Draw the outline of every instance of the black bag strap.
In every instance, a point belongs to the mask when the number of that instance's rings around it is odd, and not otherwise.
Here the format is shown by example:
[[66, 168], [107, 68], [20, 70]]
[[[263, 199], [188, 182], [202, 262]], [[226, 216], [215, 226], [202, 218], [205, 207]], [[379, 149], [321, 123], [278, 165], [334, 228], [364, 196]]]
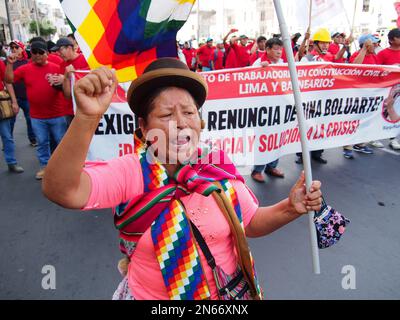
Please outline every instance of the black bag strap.
[[199, 245], [203, 253], [207, 260], [207, 262], [211, 269], [214, 270], [216, 266], [215, 260], [205, 241], [203, 237], [198, 229], [192, 221], [190, 221], [193, 233], [195, 237], [195, 238]]
[[[207, 263], [213, 271], [216, 267], [215, 260], [206, 243], [203, 237], [198, 229], [192, 221], [190, 220], [191, 225], [194, 236], [202, 251], [207, 260]], [[223, 287], [218, 290], [220, 296], [231, 294], [229, 292], [235, 288], [242, 280], [244, 277], [241, 271], [237, 276], [233, 278]], [[244, 286], [241, 290], [234, 298], [239, 299], [246, 293], [249, 288], [247, 281]]]

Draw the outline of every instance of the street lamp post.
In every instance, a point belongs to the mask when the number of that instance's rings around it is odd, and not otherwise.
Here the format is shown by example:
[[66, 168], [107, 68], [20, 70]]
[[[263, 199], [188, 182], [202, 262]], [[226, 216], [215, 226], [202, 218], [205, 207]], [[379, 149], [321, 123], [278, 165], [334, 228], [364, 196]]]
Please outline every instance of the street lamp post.
[[7, 15], [8, 24], [10, 32], [11, 39], [14, 39], [14, 32], [11, 19], [10, 16], [9, 5], [9, 1], [7, 0], [5, 0], [6, 13]]

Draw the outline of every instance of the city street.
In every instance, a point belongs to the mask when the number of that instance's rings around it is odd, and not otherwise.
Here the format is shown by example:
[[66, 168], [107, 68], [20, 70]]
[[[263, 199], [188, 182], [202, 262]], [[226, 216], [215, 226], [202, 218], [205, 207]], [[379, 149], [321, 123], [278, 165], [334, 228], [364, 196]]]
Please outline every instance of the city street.
[[[323, 156], [330, 162], [326, 165], [313, 163], [314, 179], [322, 180], [325, 200], [352, 221], [340, 242], [333, 247], [320, 251], [321, 275], [313, 275], [309, 236], [308, 221], [305, 216], [266, 237], [249, 241], [255, 259], [257, 271], [267, 299], [400, 299], [400, 154], [390, 150], [386, 139], [384, 150], [375, 149], [375, 155], [355, 154], [355, 160], [345, 160], [340, 149], [328, 149]], [[121, 278], [116, 264], [121, 257], [118, 246], [118, 234], [113, 225], [113, 218], [110, 210], [95, 211], [82, 213], [63, 209], [45, 199], [41, 192], [41, 184], [34, 178], [38, 165], [33, 146], [29, 146], [21, 113], [14, 133], [17, 145], [17, 159], [26, 171], [19, 175], [7, 173], [3, 157], [0, 162], [0, 245], [1, 251], [0, 274], [0, 299], [110, 299]], [[267, 184], [256, 184], [249, 176], [250, 168], [244, 168], [247, 182], [263, 205], [269, 205], [287, 196], [291, 186], [297, 179], [302, 167], [294, 163], [295, 155], [290, 155], [281, 159], [279, 167], [286, 173], [285, 179], [269, 178]], [[54, 266], [56, 271], [56, 288], [51, 290], [42, 289], [42, 268], [47, 265]], [[342, 269], [347, 270], [346, 266], [354, 266], [356, 288], [345, 290], [342, 286]]]

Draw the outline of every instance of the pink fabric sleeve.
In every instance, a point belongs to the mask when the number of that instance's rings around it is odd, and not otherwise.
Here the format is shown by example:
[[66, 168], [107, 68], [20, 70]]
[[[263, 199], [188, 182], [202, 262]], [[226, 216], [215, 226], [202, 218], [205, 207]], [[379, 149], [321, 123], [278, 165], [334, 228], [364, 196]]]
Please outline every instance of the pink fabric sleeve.
[[89, 176], [91, 181], [91, 192], [87, 203], [83, 210], [87, 210], [109, 208], [115, 207], [122, 203], [127, 201], [142, 193], [143, 193], [143, 182], [141, 166], [136, 155], [130, 154], [125, 156], [108, 161], [86, 162], [84, 170]]
[[230, 180], [231, 184], [235, 189], [238, 196], [241, 209], [242, 213], [242, 217], [244, 226], [245, 227], [249, 224], [259, 206], [258, 200], [253, 193], [245, 184], [238, 180]]

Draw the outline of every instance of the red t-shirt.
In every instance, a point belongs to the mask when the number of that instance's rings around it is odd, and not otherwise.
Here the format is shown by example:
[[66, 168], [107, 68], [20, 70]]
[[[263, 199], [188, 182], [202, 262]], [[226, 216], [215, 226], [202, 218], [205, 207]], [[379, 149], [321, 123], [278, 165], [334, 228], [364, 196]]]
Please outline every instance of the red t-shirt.
[[[331, 43], [328, 49], [328, 53], [329, 52], [335, 57], [336, 55], [341, 49], [339, 45], [333, 42], [334, 43]], [[334, 60], [335, 62], [340, 63], [345, 63], [346, 60], [343, 57], [337, 60]]]
[[[82, 54], [79, 54], [74, 60], [66, 61], [63, 60], [60, 66], [60, 73], [64, 75], [67, 66], [71, 65], [73, 66], [75, 70], [88, 70], [90, 69], [88, 64], [86, 60]], [[62, 95], [62, 99], [66, 115], [74, 115], [72, 99], [67, 99], [63, 96]]]
[[17, 68], [14, 72], [14, 82], [24, 81], [26, 87], [28, 100], [30, 105], [30, 115], [32, 118], [43, 119], [55, 118], [56, 117], [65, 116], [63, 104], [61, 99], [62, 97], [62, 92], [56, 89], [50, 85], [47, 79], [50, 74], [60, 74], [60, 67], [53, 63], [49, 62], [46, 65], [40, 66], [34, 63], [30, 63]]
[[241, 44], [237, 44], [237, 43], [232, 44], [232, 47], [235, 52], [237, 61], [237, 67], [246, 67], [250, 65], [250, 53], [252, 48], [254, 44], [254, 41], [246, 46], [242, 46]]
[[316, 61], [323, 61], [330, 62], [334, 62], [334, 58], [336, 57], [329, 52], [325, 53], [327, 54], [321, 55], [315, 50], [313, 50], [310, 54], [314, 56]]
[[61, 73], [65, 73], [65, 70], [67, 66], [71, 65], [73, 66], [75, 70], [88, 70], [90, 69], [88, 64], [86, 60], [83, 55], [84, 54], [79, 54], [75, 59], [68, 61], [62, 61], [62, 63], [60, 65], [60, 69]]
[[266, 53], [261, 57], [261, 62], [268, 62], [268, 64], [271, 64], [271, 61], [268, 57]]
[[49, 62], [53, 63], [57, 65], [61, 65], [61, 62], [62, 64], [64, 60], [58, 55], [53, 53], [49, 53], [48, 56], [48, 62]]
[[187, 65], [190, 69], [194, 68], [192, 66], [193, 57], [194, 59], [196, 56], [196, 50], [192, 48], [188, 49], [184, 48], [182, 51], [184, 55], [186, 60]]
[[377, 56], [378, 62], [378, 64], [387, 65], [395, 65], [400, 64], [400, 50], [394, 50], [390, 48], [387, 48], [380, 51]]
[[2, 61], [0, 61], [0, 90], [4, 90], [4, 84], [5, 68], [5, 63]]
[[267, 53], [264, 53], [262, 57], [261, 58], [261, 62], [268, 62], [268, 64], [271, 64], [284, 63], [283, 59], [281, 58], [276, 62], [272, 62], [268, 56]]
[[[283, 47], [281, 59], [282, 59], [284, 63], [287, 63], [288, 62], [287, 57], [287, 55], [284, 47]], [[291, 51], [293, 51], [293, 55], [296, 56], [297, 51], [295, 50], [296, 42], [295, 44], [292, 40], [291, 42], [291, 45], [293, 50]]]
[[223, 63], [224, 53], [223, 51], [215, 49], [212, 54], [212, 60], [214, 64], [214, 70], [219, 70], [224, 69]]
[[204, 45], [198, 49], [197, 52], [199, 59], [200, 64], [204, 67], [209, 67], [209, 61], [210, 63], [212, 53], [214, 49], [214, 47], [209, 47], [208, 45]]
[[256, 61], [264, 55], [266, 51], [259, 50], [257, 49], [254, 53], [250, 55], [250, 65], [253, 65], [255, 61]]
[[229, 44], [224, 44], [225, 48], [226, 55], [225, 68], [229, 69], [232, 68], [237, 68], [237, 60], [235, 51], [232, 48]]
[[[374, 65], [378, 64], [377, 54], [366, 54], [364, 59], [362, 63], [363, 64], [370, 64]], [[354, 61], [357, 57], [360, 51], [355, 51], [351, 57], [350, 57], [349, 61], [350, 63], [354, 63]]]

